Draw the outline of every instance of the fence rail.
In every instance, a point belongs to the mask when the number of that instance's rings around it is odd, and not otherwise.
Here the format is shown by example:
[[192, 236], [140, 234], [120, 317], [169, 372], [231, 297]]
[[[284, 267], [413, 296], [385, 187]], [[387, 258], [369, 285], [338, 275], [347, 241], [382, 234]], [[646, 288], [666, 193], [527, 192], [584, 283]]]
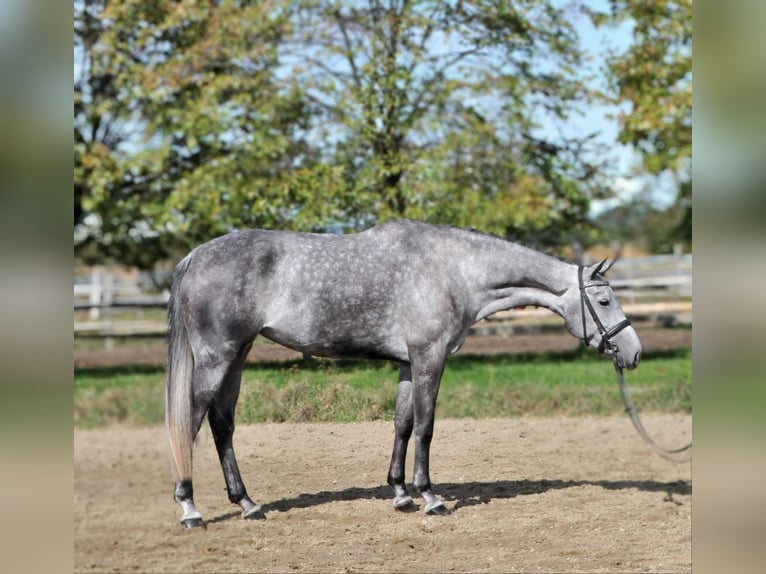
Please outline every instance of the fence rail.
[[[169, 292], [147, 293], [136, 278], [122, 278], [101, 268], [94, 268], [89, 276], [76, 276], [74, 287], [74, 337], [108, 338], [117, 337], [156, 337], [165, 335], [166, 325], [163, 314], [151, 311], [165, 309], [169, 298]], [[609, 272], [610, 283], [623, 304], [626, 313], [633, 321], [644, 321], [662, 324], [691, 324], [692, 254], [675, 254], [617, 261]], [[474, 326], [472, 334], [508, 334], [530, 330], [562, 329], [561, 320], [546, 309], [526, 308], [499, 312]]]

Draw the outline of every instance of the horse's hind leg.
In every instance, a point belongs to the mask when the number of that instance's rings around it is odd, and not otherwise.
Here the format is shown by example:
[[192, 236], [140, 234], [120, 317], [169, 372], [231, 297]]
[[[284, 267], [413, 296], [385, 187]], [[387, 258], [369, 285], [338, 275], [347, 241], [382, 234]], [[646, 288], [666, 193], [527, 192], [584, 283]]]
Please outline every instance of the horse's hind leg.
[[396, 509], [402, 510], [411, 506], [413, 502], [412, 498], [407, 492], [405, 485], [405, 463], [408, 444], [413, 428], [412, 378], [409, 365], [400, 365], [395, 420], [395, 434], [393, 450], [388, 476], [388, 483], [394, 488], [395, 494], [393, 504]]
[[[194, 365], [192, 383], [191, 439], [196, 438], [204, 418], [222, 388], [224, 382], [239, 356], [222, 356], [213, 360], [200, 361]], [[193, 484], [190, 476], [188, 479], [177, 481], [175, 487], [174, 498], [181, 507], [183, 511], [181, 522], [185, 527], [190, 528], [205, 526], [201, 515], [196, 507], [193, 497]]]
[[239, 471], [233, 446], [234, 418], [235, 409], [240, 389], [242, 370], [250, 345], [248, 345], [240, 354], [230, 368], [219, 391], [213, 400], [208, 413], [208, 417], [225, 480], [229, 499], [233, 503], [238, 504], [242, 509], [242, 518], [253, 518], [260, 517], [260, 506], [254, 502], [248, 495]]

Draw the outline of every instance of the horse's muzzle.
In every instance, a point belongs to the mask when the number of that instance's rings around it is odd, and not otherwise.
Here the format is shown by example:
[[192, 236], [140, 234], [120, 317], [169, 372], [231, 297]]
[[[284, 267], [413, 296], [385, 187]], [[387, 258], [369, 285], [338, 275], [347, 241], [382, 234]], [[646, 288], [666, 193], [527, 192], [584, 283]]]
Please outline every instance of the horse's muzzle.
[[637, 351], [635, 355], [632, 362], [631, 363], [627, 365], [627, 370], [631, 370], [635, 369], [638, 365], [641, 359], [641, 351]]

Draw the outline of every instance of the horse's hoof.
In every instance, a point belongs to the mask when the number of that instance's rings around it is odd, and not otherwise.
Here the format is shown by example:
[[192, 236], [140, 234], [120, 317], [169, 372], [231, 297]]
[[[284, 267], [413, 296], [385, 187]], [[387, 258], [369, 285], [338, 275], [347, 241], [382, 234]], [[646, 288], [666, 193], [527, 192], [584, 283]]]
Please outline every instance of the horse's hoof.
[[256, 506], [247, 510], [243, 510], [242, 514], [242, 518], [246, 520], [265, 520], [266, 518], [265, 514], [262, 511], [260, 506]]
[[426, 514], [431, 515], [445, 516], [451, 514], [451, 510], [450, 510], [441, 502], [439, 501], [430, 505], [426, 506], [425, 510]]
[[408, 495], [400, 496], [394, 498], [393, 505], [396, 510], [407, 510], [413, 506], [413, 501], [412, 497]]
[[206, 529], [206, 525], [202, 518], [188, 518], [188, 519], [181, 520], [181, 525], [187, 529], [201, 528]]

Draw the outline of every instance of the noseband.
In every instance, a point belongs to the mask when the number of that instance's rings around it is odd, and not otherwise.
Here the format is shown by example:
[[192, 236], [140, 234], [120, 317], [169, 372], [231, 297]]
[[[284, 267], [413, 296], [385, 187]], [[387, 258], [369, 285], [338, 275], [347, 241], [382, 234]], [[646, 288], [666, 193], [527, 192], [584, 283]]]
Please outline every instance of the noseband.
[[578, 265], [578, 275], [581, 305], [581, 312], [583, 327], [583, 343], [587, 346], [592, 336], [588, 338], [587, 331], [585, 313], [586, 305], [596, 325], [601, 338], [598, 347], [600, 353], [606, 352], [610, 355], [616, 354], [619, 350], [617, 344], [610, 339], [632, 323], [627, 318], [621, 321], [609, 329], [605, 328], [586, 293], [587, 287], [602, 286], [609, 286], [609, 282], [605, 280], [601, 280], [585, 282], [583, 274], [584, 270], [583, 265]]

